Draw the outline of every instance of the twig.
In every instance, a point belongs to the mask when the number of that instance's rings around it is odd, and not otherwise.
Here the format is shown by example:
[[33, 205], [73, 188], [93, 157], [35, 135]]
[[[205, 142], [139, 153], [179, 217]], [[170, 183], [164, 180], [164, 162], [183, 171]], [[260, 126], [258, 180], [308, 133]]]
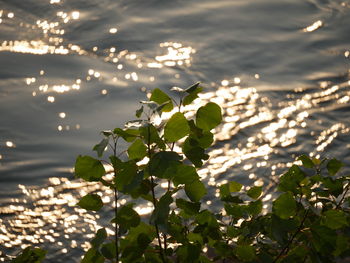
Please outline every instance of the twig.
[[[115, 225], [115, 234], [116, 256], [116, 263], [119, 263], [119, 245], [118, 243], [119, 241], [118, 230], [119, 232], [117, 220], [116, 222]], [[118, 194], [116, 186], [115, 185], [114, 191], [115, 205], [114, 210], [115, 214], [115, 218], [117, 218], [118, 212], [118, 205], [117, 207], [118, 201]], [[116, 147], [117, 149], [118, 136], [117, 138], [113, 137], [114, 144], [113, 151], [114, 157], [116, 157]], [[116, 177], [116, 170], [114, 166], [114, 177]]]
[[[154, 223], [155, 227], [158, 241], [160, 251], [160, 255], [163, 262], [164, 263], [166, 262], [164, 257], [162, 245], [158, 226], [156, 222]], [[154, 208], [156, 209], [157, 202], [154, 189], [155, 187], [154, 180], [152, 175], [150, 175], [151, 181], [151, 187], [153, 202]], [[148, 157], [150, 161], [151, 159], [151, 154], [150, 131], [150, 127], [148, 124], [148, 141], [147, 145], [148, 151]], [[148, 121], [150, 121], [150, 118], [148, 118]]]
[[276, 263], [280, 257], [289, 252], [290, 246], [299, 232], [302, 230], [303, 226], [304, 223], [307, 217], [309, 210], [308, 208], [305, 213], [303, 218], [298, 228], [286, 245], [281, 251], [278, 256], [277, 256], [273, 262], [274, 263]]
[[338, 209], [341, 205], [345, 198], [350, 188], [350, 182], [349, 182], [346, 188], [346, 190], [338, 204], [337, 203], [336, 209]]

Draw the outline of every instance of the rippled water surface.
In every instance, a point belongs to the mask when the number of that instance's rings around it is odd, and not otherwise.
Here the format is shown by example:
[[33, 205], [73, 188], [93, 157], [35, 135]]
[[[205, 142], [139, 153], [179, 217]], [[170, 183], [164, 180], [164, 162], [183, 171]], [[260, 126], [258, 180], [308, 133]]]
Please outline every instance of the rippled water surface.
[[[89, 192], [107, 192], [97, 185], [74, 180], [72, 169], [77, 154], [91, 154], [91, 148], [99, 139], [99, 131], [120, 126], [132, 117], [140, 99], [144, 99], [148, 90], [158, 87], [167, 90], [173, 87], [185, 87], [200, 80], [206, 89], [198, 103], [213, 101], [222, 105], [225, 120], [216, 133], [216, 143], [210, 151], [211, 158], [199, 173], [210, 187], [233, 178], [246, 184], [265, 185], [265, 200], [270, 200], [274, 182], [299, 153], [309, 153], [313, 156], [335, 156], [350, 165], [350, 87], [349, 68], [350, 46], [350, 1], [326, 0], [234, 0], [175, 0], [171, 1], [111, 0], [0, 0], [0, 253], [0, 261], [5, 261], [6, 255], [13, 255], [22, 247], [33, 243], [50, 250], [48, 262], [78, 262], [94, 231], [109, 221], [108, 205], [100, 216], [86, 212], [75, 205], [79, 197]], [[151, 208], [146, 203], [138, 207], [139, 214], [148, 214]], [[214, 187], [206, 198], [207, 206], [215, 206], [211, 199], [215, 194]], [[109, 203], [108, 190], [103, 201]]]

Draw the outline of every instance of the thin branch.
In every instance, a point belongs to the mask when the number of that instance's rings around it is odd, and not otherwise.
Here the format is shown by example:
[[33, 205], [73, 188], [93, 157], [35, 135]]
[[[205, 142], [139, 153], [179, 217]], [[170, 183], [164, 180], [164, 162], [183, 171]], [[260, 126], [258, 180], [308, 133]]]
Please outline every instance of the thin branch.
[[309, 210], [310, 209], [306, 210], [303, 218], [298, 228], [286, 245], [281, 251], [278, 256], [277, 256], [273, 262], [274, 263], [276, 263], [280, 257], [281, 258], [284, 254], [288, 253], [289, 249], [290, 249], [290, 245], [292, 244], [294, 240], [297, 235], [298, 234], [299, 234], [303, 227], [305, 221], [307, 217]]
[[350, 189], [350, 182], [348, 182], [348, 184], [346, 188], [346, 190], [338, 204], [337, 203], [336, 209], [337, 209], [341, 206], [343, 202], [346, 197], [347, 194]]
[[[160, 255], [163, 262], [164, 263], [166, 262], [164, 257], [162, 245], [158, 227], [157, 223], [155, 223], [155, 227], [158, 241], [160, 251]], [[154, 188], [155, 188], [154, 180], [153, 175], [150, 174], [151, 182], [151, 189], [153, 201], [154, 208], [156, 209], [157, 204], [157, 200], [156, 200]], [[151, 160], [151, 145], [150, 140], [151, 142], [150, 133], [150, 127], [148, 124], [148, 144], [147, 142], [148, 156], [149, 160]], [[150, 121], [150, 119], [147, 120]]]
[[[119, 262], [119, 250], [118, 237], [118, 233], [119, 229], [118, 228], [118, 224], [116, 220], [115, 227], [115, 235], [116, 251], [116, 257], [117, 263]], [[115, 218], [117, 218], [118, 212], [117, 201], [118, 203], [118, 193], [116, 188], [114, 189], [115, 205]]]
[[[119, 241], [118, 230], [119, 232], [117, 220], [116, 222], [115, 225], [115, 235], [116, 253], [116, 263], [119, 263], [119, 245], [118, 243]], [[114, 191], [115, 205], [114, 210], [115, 214], [115, 218], [117, 218], [118, 212], [118, 192], [116, 187], [115, 185]], [[116, 152], [117, 154], [116, 147], [117, 149], [117, 144], [119, 137], [115, 137], [113, 136], [114, 145], [113, 150], [114, 157], [116, 157]], [[114, 177], [116, 177], [116, 171], [114, 166]]]

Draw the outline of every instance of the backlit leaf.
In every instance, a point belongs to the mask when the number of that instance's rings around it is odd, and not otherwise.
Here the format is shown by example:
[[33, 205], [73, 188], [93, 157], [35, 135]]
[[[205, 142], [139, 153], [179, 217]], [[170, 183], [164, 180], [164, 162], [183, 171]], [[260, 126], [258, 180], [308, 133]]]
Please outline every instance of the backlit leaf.
[[309, 168], [313, 168], [315, 166], [313, 161], [306, 155], [302, 155], [298, 157], [298, 160], [302, 161], [304, 167]]
[[[156, 102], [160, 105], [166, 103], [166, 104], [162, 109], [162, 111], [167, 112], [171, 111], [173, 108], [173, 104], [170, 97], [165, 93], [161, 90], [157, 88], [152, 91], [152, 96], [151, 94], [150, 100]], [[165, 102], [169, 102], [167, 103]]]
[[172, 142], [174, 142], [184, 137], [189, 134], [190, 130], [190, 128], [186, 119], [183, 114], [184, 113], [177, 112], [168, 120], [165, 126], [164, 131], [164, 137], [167, 141]]
[[206, 104], [206, 105], [199, 108], [196, 114], [196, 125], [200, 128], [206, 131], [209, 131], [214, 128], [221, 123], [222, 119], [221, 113], [221, 109], [217, 104], [210, 102]]
[[181, 164], [176, 167], [176, 172], [174, 176], [173, 181], [174, 185], [176, 186], [180, 184], [189, 184], [193, 182], [194, 181], [199, 179], [199, 175], [197, 174], [196, 169], [192, 166], [185, 165]]
[[124, 130], [119, 128], [115, 128], [113, 132], [117, 135], [121, 137], [127, 142], [133, 142], [139, 135], [139, 130], [137, 129], [126, 129]]
[[196, 202], [200, 201], [200, 200], [207, 192], [207, 191], [204, 185], [201, 181], [197, 180], [196, 180], [189, 184], [186, 184], [185, 186], [185, 190], [186, 194], [190, 199], [191, 201]]
[[80, 154], [77, 158], [75, 165], [75, 175], [78, 177], [83, 179], [87, 181], [98, 181], [106, 173], [103, 165], [100, 161], [89, 156], [80, 156]]
[[147, 154], [147, 148], [146, 146], [141, 139], [137, 139], [130, 145], [127, 151], [128, 153], [129, 159], [143, 159]]
[[199, 86], [200, 83], [196, 83], [184, 91], [189, 94], [183, 98], [183, 105], [188, 105], [193, 102], [197, 97], [198, 99], [198, 93], [199, 93], [203, 90], [202, 87]]
[[232, 181], [228, 183], [229, 188], [230, 192], [239, 192], [241, 190], [242, 186], [243, 185], [234, 181]]
[[188, 88], [184, 90], [186, 92], [190, 94], [197, 90], [199, 88], [200, 82], [198, 82], [192, 85]]

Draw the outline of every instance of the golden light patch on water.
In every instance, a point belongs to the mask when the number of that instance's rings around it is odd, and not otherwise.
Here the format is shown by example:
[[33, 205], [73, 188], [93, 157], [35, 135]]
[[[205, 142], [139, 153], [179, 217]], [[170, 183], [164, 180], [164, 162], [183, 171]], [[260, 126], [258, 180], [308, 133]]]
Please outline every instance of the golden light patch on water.
[[117, 28], [110, 28], [109, 31], [110, 34], [116, 34], [118, 32]]
[[302, 30], [305, 32], [313, 32], [322, 27], [325, 24], [320, 20], [319, 20], [315, 22], [309, 26], [306, 27]]
[[[80, 17], [80, 12], [76, 10], [69, 13], [66, 13], [62, 11], [58, 11], [56, 14], [57, 17], [50, 20], [40, 19], [35, 21], [31, 24], [21, 22], [19, 26], [32, 30], [36, 30], [33, 35], [37, 35], [38, 31], [43, 35], [35, 38], [37, 39], [8, 40], [3, 41], [0, 46], [0, 52], [3, 51], [19, 53], [27, 53], [37, 55], [53, 54], [60, 55], [67, 55], [71, 53], [86, 54], [88, 53], [77, 45], [69, 43], [67, 45], [63, 45], [64, 40], [62, 36], [66, 33], [66, 29], [61, 27], [63, 24], [66, 28], [68, 22], [78, 20]], [[10, 19], [16, 18], [13, 12], [7, 12], [7, 18]], [[51, 4], [60, 3], [56, 0], [52, 0]], [[1, 17], [3, 12], [1, 9]]]
[[320, 134], [317, 138], [315, 142], [315, 143], [317, 146], [316, 151], [319, 152], [323, 152], [327, 146], [331, 144], [334, 139], [341, 134], [345, 134], [350, 132], [350, 129], [347, 127], [342, 123], [337, 123], [333, 125], [330, 128], [323, 131]]
[[174, 42], [162, 42], [164, 43], [160, 43], [160, 47], [165, 48], [167, 53], [163, 55], [160, 55], [155, 57], [155, 61], [147, 63], [147, 67], [152, 68], [161, 68], [164, 66], [172, 67], [177, 66], [191, 66], [192, 56], [196, 51], [196, 50], [189, 46], [184, 46], [180, 43]]
[[[1, 207], [0, 210], [0, 215], [12, 215], [9, 219], [3, 222], [1, 218], [0, 237], [0, 245], [9, 248], [23, 247], [30, 244], [44, 244], [47, 242], [61, 244], [65, 243], [66, 239], [72, 239], [71, 247], [76, 247], [84, 245], [85, 240], [92, 237], [97, 229], [102, 227], [97, 223], [100, 216], [95, 213], [90, 213], [76, 205], [80, 197], [88, 193], [94, 192], [100, 195], [104, 194], [103, 202], [106, 202], [105, 213], [108, 213], [113, 208], [107, 204], [111, 202], [112, 191], [96, 183], [88, 183], [75, 180], [71, 181], [65, 178], [59, 178], [55, 177], [48, 180], [51, 184], [44, 188], [32, 188], [21, 185], [18, 185], [25, 197], [22, 199], [12, 199], [10, 205]], [[122, 198], [121, 203], [125, 204], [126, 200]], [[113, 231], [109, 229], [108, 231], [113, 234]], [[88, 249], [89, 245], [84, 248]], [[0, 255], [2, 259], [4, 255]]]
[[[217, 90], [204, 93], [196, 100], [194, 105], [183, 108], [187, 117], [193, 117], [197, 108], [209, 101], [220, 103], [223, 113], [223, 124], [215, 131], [215, 147], [207, 152], [211, 157], [206, 163], [204, 167], [198, 171], [199, 176], [207, 182], [209, 186], [217, 186], [231, 180], [235, 180], [235, 175], [232, 171], [238, 166], [242, 167], [242, 171], [247, 173], [247, 178], [253, 181], [252, 185], [264, 187], [264, 201], [271, 201], [272, 195], [266, 191], [268, 185], [266, 178], [261, 178], [260, 174], [256, 173], [256, 169], [267, 169], [274, 154], [296, 144], [300, 134], [314, 112], [318, 112], [322, 108], [335, 101], [338, 106], [349, 103], [349, 81], [337, 85], [321, 84], [318, 90], [309, 91], [302, 89], [298, 89], [288, 99], [282, 98], [280, 103], [272, 105], [269, 98], [263, 95], [254, 87], [242, 87], [242, 78], [235, 78], [222, 80]], [[110, 218], [113, 202], [113, 195], [112, 191], [95, 183], [87, 183], [75, 180], [54, 177], [50, 179], [47, 187], [38, 189], [20, 186], [26, 198], [22, 200], [13, 200], [12, 205], [5, 205], [0, 210], [0, 214], [11, 215], [6, 222], [1, 221], [0, 234], [0, 245], [12, 248], [33, 243], [44, 244], [48, 242], [63, 242], [67, 239], [72, 240], [71, 247], [82, 247], [86, 250], [90, 246], [84, 239], [89, 239], [100, 226], [98, 222], [100, 218], [96, 213], [89, 213], [75, 205], [80, 197], [88, 193], [95, 193], [103, 195], [103, 201], [106, 205], [101, 217], [108, 215]], [[349, 129], [344, 123], [338, 123], [316, 135], [314, 156], [319, 154], [341, 134], [349, 134]], [[74, 84], [50, 85], [39, 85], [38, 94], [62, 93], [81, 88], [82, 80], [78, 78]], [[107, 50], [108, 57], [112, 52], [119, 59], [125, 58], [136, 62], [137, 56], [126, 51], [119, 52], [113, 47]], [[277, 177], [280, 169], [290, 168], [293, 162], [274, 164], [268, 176]], [[135, 209], [140, 215], [149, 215], [153, 210], [152, 203], [138, 204]], [[121, 76], [137, 82], [141, 74], [131, 70]], [[93, 79], [98, 78], [105, 75], [95, 69], [91, 69], [85, 74]], [[74, 125], [67, 125], [61, 124], [56, 127], [60, 131], [73, 129]], [[27, 78], [26, 83], [33, 86], [41, 80], [34, 78]], [[128, 201], [122, 197], [117, 206], [124, 204]], [[67, 116], [65, 112], [60, 112], [58, 116], [62, 119]], [[158, 59], [156, 63], [163, 65], [166, 60]], [[171, 49], [182, 48], [178, 45], [171, 45]], [[162, 118], [169, 118], [171, 113], [165, 113]], [[155, 76], [149, 76], [149, 81], [155, 81]], [[175, 60], [188, 58], [174, 56]], [[181, 148], [177, 146], [173, 149], [180, 152]], [[212, 205], [212, 201], [208, 200], [206, 205]], [[159, 188], [166, 188], [168, 184], [164, 184]], [[219, 191], [214, 194], [219, 197]], [[226, 174], [224, 180], [222, 174]], [[113, 234], [113, 230], [107, 230]]]
[[14, 142], [10, 141], [6, 141], [5, 144], [8, 148], [14, 148], [16, 146]]
[[5, 41], [1, 43], [0, 48], [0, 52], [7, 51], [11, 52], [24, 53], [29, 53], [37, 55], [52, 54], [66, 55], [70, 52], [69, 51], [68, 49], [62, 46], [58, 46], [49, 45], [41, 40], [23, 41], [16, 40], [14, 41]]

